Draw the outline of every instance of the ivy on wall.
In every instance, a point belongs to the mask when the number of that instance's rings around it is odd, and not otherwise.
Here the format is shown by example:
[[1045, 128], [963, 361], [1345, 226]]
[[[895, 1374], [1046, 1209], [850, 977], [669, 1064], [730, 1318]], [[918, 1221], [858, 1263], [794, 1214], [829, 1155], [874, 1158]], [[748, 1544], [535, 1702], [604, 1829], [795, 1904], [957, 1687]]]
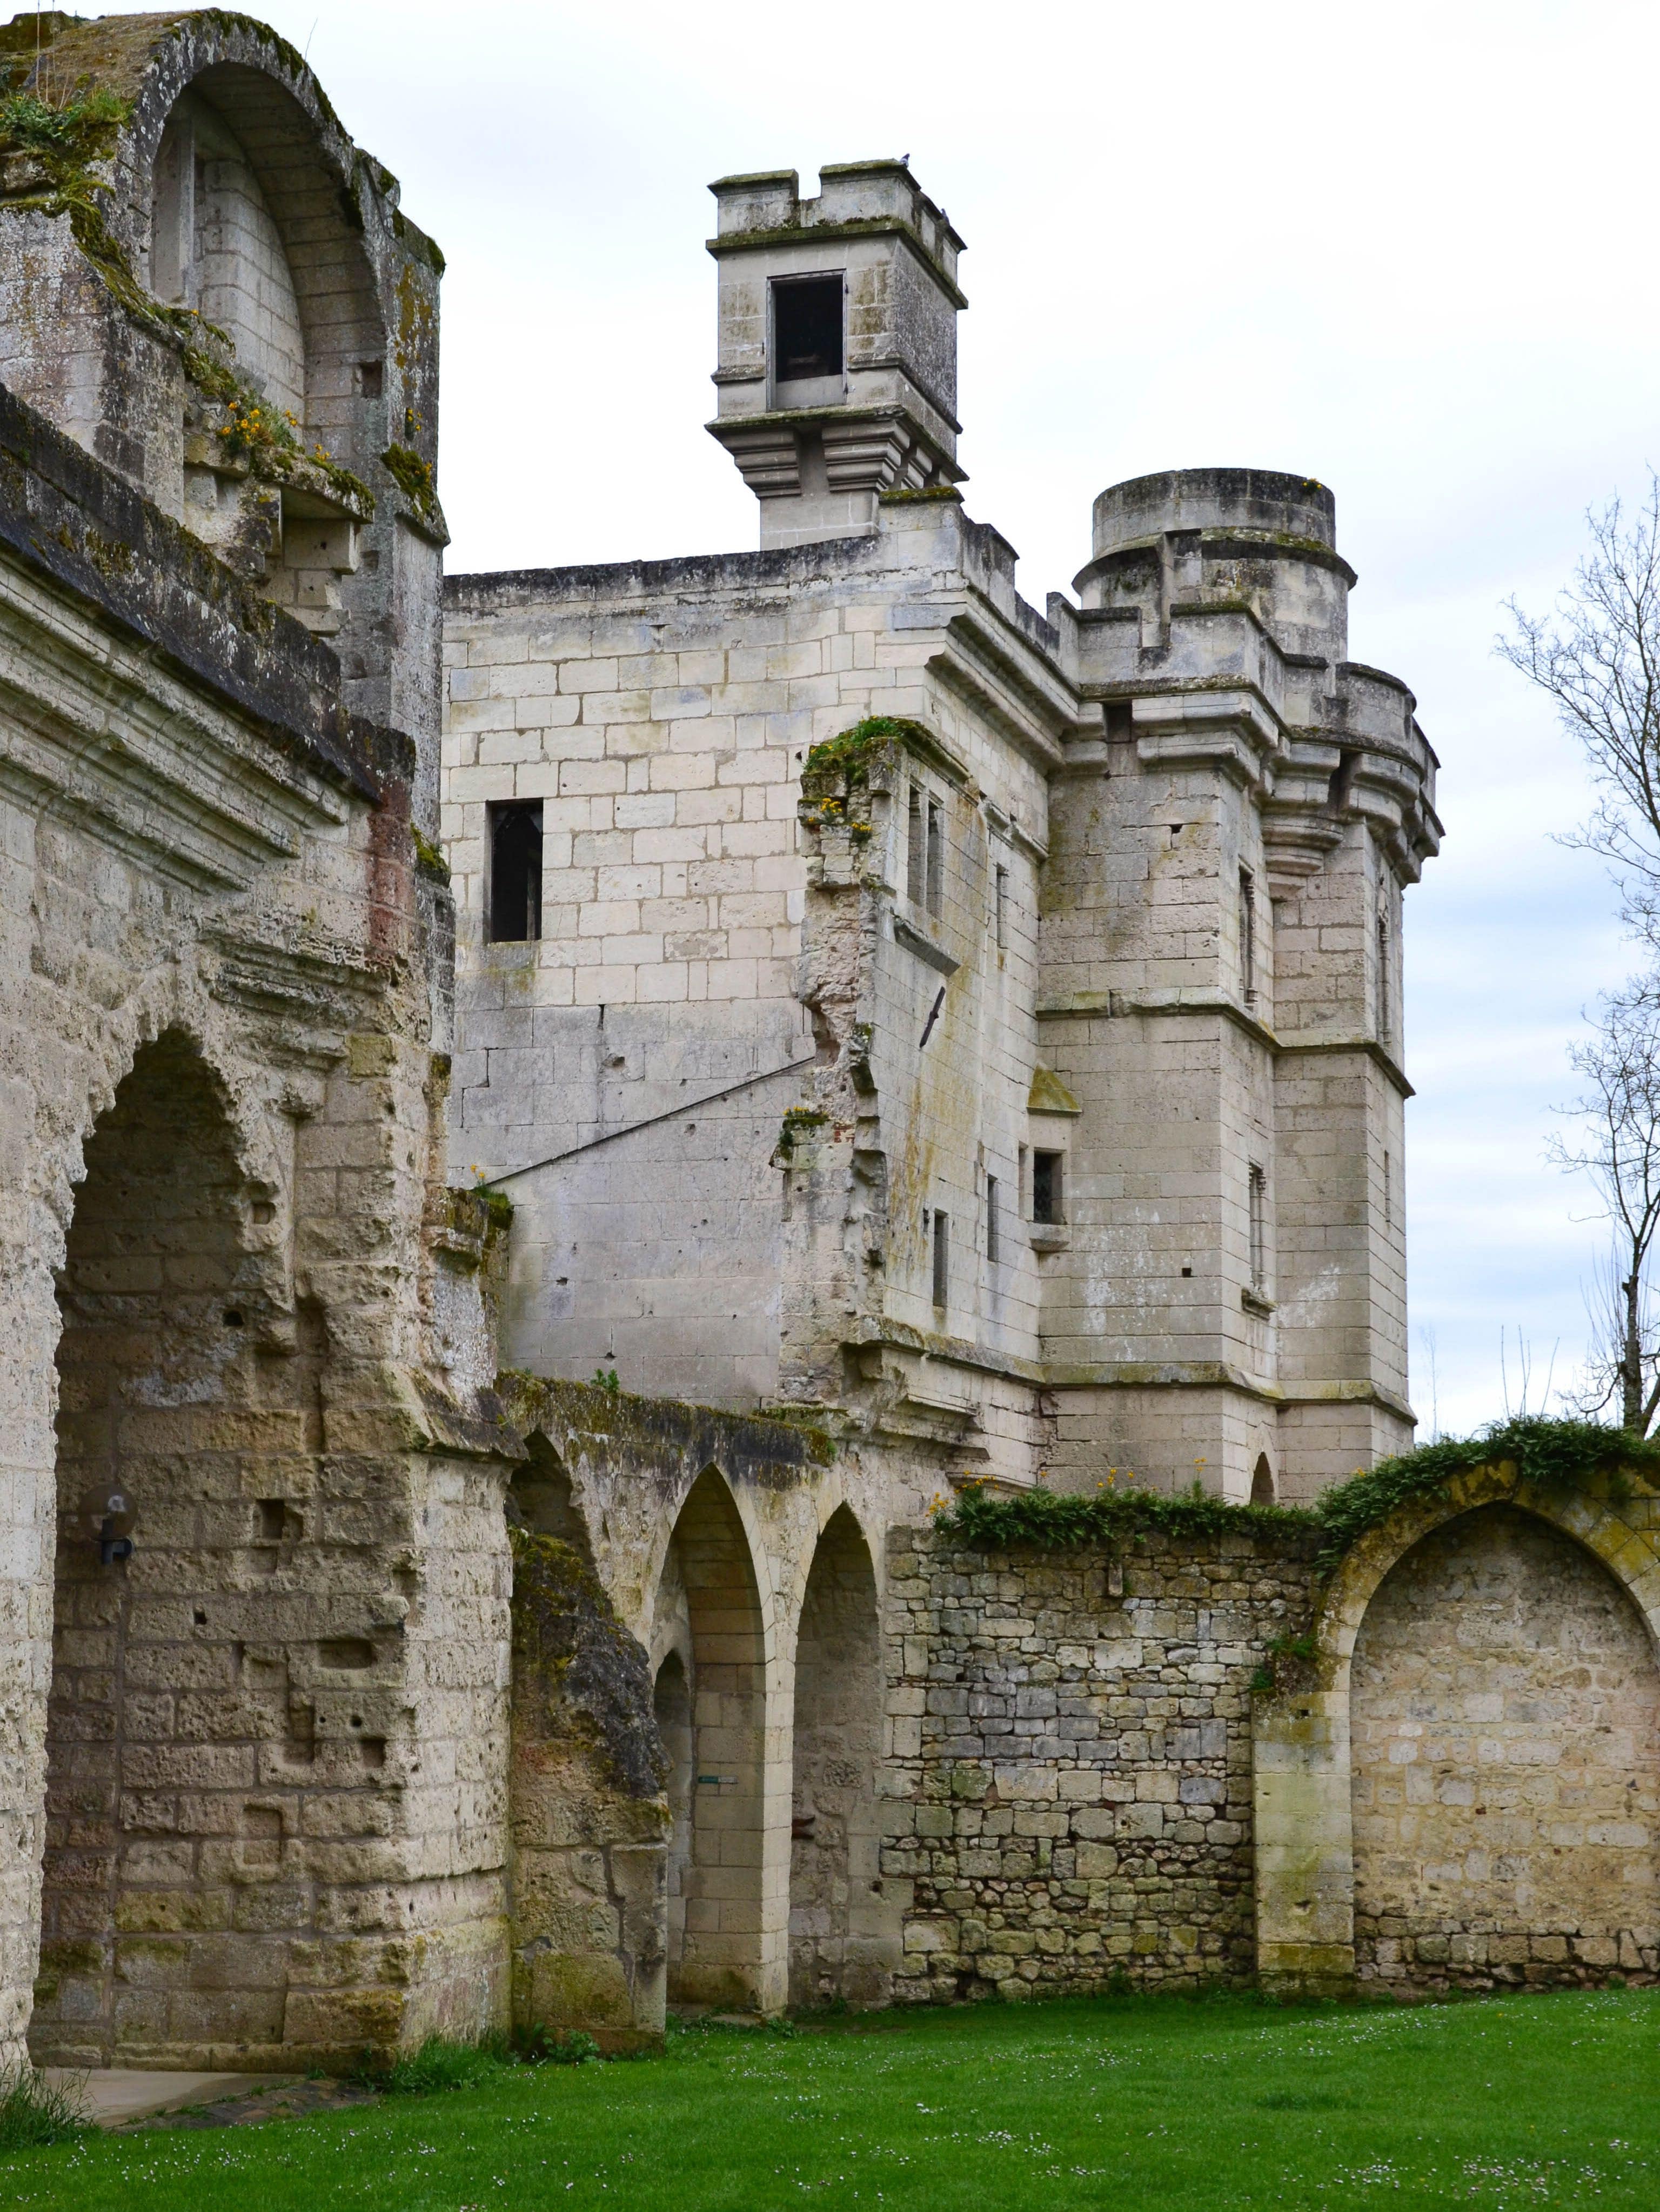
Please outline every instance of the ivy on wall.
[[1022, 1545], [1051, 1549], [1095, 1545], [1120, 1547], [1140, 1534], [1160, 1531], [1179, 1538], [1236, 1533], [1315, 1542], [1316, 1566], [1328, 1575], [1366, 1530], [1379, 1524], [1408, 1499], [1443, 1490], [1460, 1474], [1508, 1462], [1523, 1481], [1541, 1491], [1583, 1489], [1599, 1479], [1628, 1496], [1632, 1474], [1660, 1487], [1660, 1443], [1584, 1421], [1525, 1417], [1494, 1424], [1470, 1438], [1442, 1440], [1393, 1458], [1330, 1488], [1307, 1508], [1232, 1504], [1198, 1487], [1169, 1495], [1136, 1487], [1133, 1478], [1085, 1493], [1054, 1493], [1041, 1486], [1013, 1496], [992, 1496], [976, 1483], [964, 1486], [952, 1504], [936, 1512], [934, 1528], [945, 1537], [975, 1550], [1002, 1550]]

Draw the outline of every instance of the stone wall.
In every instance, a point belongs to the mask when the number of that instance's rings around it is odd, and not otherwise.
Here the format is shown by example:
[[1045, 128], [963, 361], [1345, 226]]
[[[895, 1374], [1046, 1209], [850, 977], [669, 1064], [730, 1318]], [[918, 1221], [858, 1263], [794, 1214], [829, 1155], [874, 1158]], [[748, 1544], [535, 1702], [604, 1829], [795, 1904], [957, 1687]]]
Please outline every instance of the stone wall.
[[1270, 1641], [1306, 1621], [1311, 1594], [1310, 1542], [1301, 1535], [1230, 1536], [1183, 1542], [1149, 1534], [1119, 1559], [1098, 1550], [985, 1553], [958, 1549], [923, 1530], [899, 1531], [889, 1551], [890, 1735], [884, 1875], [904, 1897], [904, 1961], [893, 1991], [903, 2002], [1098, 1989], [1121, 1973], [1144, 1985], [1190, 1986], [1254, 1973], [1250, 1684]]
[[1501, 1504], [1463, 1516], [1423, 1539], [1392, 1569], [1369, 1605], [1353, 1660], [1352, 1695], [1357, 1968], [1363, 1979], [1399, 1990], [1593, 1982], [1611, 1968], [1647, 1978], [1660, 1967], [1660, 1674], [1643, 1619], [1605, 1567], [1562, 1533]]

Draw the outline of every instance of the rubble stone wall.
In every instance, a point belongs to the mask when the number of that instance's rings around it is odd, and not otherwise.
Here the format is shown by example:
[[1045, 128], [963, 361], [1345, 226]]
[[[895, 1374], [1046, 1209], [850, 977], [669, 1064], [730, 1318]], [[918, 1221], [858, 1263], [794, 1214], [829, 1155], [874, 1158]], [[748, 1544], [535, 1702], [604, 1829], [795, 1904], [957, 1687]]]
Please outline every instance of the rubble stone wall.
[[893, 1988], [899, 2001], [1097, 1990], [1121, 1974], [1145, 1985], [1190, 1986], [1254, 1973], [1250, 1682], [1272, 1640], [1306, 1622], [1312, 1593], [1311, 1545], [1304, 1536], [1226, 1537], [1180, 1543], [1152, 1534], [1119, 1559], [1094, 1550], [987, 1554], [956, 1549], [923, 1530], [901, 1530], [890, 1540], [889, 1767], [884, 1875], [905, 1898], [904, 1960]]

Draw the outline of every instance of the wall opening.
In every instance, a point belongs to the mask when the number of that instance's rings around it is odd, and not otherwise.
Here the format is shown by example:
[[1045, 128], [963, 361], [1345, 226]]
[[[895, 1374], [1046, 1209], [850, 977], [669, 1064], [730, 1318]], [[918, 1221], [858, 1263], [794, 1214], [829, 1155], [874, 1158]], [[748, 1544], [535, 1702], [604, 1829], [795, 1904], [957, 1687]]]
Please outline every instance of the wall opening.
[[776, 383], [842, 376], [843, 370], [843, 276], [839, 273], [829, 276], [775, 280], [771, 286], [774, 325], [774, 376]]
[[796, 1649], [793, 1769], [789, 1997], [792, 2006], [809, 2007], [840, 2000], [857, 2007], [887, 2002], [899, 1939], [897, 1914], [884, 1898], [876, 1778], [880, 1748], [882, 1685], [876, 1589], [870, 1553], [851, 1511], [843, 1506], [830, 1518], [819, 1539], [806, 1589]]
[[1499, 1504], [1466, 1514], [1422, 1539], [1378, 1585], [1362, 1622], [1351, 1666], [1351, 1710], [1357, 1968], [1363, 1978], [1401, 1989], [1589, 1982], [1615, 1969], [1650, 1975], [1660, 1968], [1654, 1908], [1660, 1826], [1660, 1676], [1645, 1626], [1626, 1591], [1590, 1553], [1536, 1516]]
[[537, 1431], [527, 1438], [527, 1458], [514, 1471], [508, 1492], [508, 1519], [533, 1534], [550, 1536], [573, 1547], [590, 1570], [595, 1565], [586, 1522], [575, 1501], [570, 1477], [564, 1465], [545, 1437]]
[[541, 935], [543, 812], [540, 802], [492, 802], [488, 807], [489, 938], [491, 942], [538, 941]]
[[1032, 1220], [1039, 1225], [1060, 1225], [1064, 1222], [1063, 1155], [1061, 1152], [1037, 1149], [1032, 1154]]
[[302, 1316], [298, 1356], [272, 1358], [256, 1343], [257, 1302], [241, 1274], [241, 1222], [251, 1209], [213, 1078], [189, 1044], [172, 1035], [143, 1049], [89, 1140], [59, 1285], [58, 1528], [40, 1989], [30, 2037], [37, 2063], [217, 2066], [283, 2045], [289, 1945], [315, 1937], [316, 1899], [303, 1863], [307, 1799], [349, 1787], [370, 1747], [320, 1740], [313, 1704], [290, 1679], [289, 1633], [313, 1518], [309, 1469], [322, 1316]]
[[1276, 1492], [1274, 1474], [1268, 1455], [1263, 1453], [1259, 1455], [1253, 1472], [1250, 1503], [1254, 1505], [1273, 1505], [1276, 1501]]
[[[680, 1868], [679, 1905], [670, 1897], [668, 2001], [754, 2008], [762, 2002], [764, 1943], [762, 1868], [764, 1820], [765, 1656], [759, 1594], [746, 1536], [725, 1480], [710, 1468], [695, 1483], [678, 1517], [655, 1605], [657, 1639], [690, 1655], [681, 1662], [690, 1694], [689, 1830]], [[672, 1680], [665, 1686], [660, 1664], [659, 1694], [672, 1695]]]

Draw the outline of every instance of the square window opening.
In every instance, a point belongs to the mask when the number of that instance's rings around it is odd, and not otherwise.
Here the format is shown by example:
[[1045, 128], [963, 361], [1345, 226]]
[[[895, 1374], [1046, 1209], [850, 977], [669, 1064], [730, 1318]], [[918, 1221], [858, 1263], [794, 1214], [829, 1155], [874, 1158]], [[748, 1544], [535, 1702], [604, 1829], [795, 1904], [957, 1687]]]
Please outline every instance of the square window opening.
[[1033, 1154], [1032, 1181], [1032, 1219], [1039, 1225], [1061, 1225], [1063, 1222], [1063, 1187], [1064, 1154], [1058, 1151], [1036, 1150]]
[[840, 273], [829, 276], [774, 281], [772, 287], [775, 381], [778, 383], [841, 375], [843, 371], [843, 279]]
[[537, 941], [541, 934], [543, 811], [541, 801], [492, 803], [488, 809], [488, 941], [501, 943]]

